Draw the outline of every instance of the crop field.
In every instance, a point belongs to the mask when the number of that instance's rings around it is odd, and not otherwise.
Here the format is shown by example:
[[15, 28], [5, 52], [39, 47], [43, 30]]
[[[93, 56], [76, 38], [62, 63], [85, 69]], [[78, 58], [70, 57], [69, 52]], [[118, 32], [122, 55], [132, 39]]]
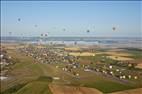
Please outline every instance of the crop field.
[[65, 50], [70, 51], [79, 51], [81, 49], [78, 47], [66, 47]]
[[69, 55], [78, 56], [95, 56], [95, 53], [87, 52], [81, 52], [83, 53], [75, 52], [70, 52]]
[[130, 60], [134, 60], [131, 58], [119, 56], [107, 56], [107, 57], [112, 59], [115, 60], [119, 60], [123, 61]]

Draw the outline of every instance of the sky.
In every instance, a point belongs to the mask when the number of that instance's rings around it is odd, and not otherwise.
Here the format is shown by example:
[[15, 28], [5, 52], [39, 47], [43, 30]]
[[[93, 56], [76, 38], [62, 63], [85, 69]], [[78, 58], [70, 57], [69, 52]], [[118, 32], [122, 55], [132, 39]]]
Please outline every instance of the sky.
[[[90, 36], [99, 37], [141, 37], [142, 31], [142, 23], [141, 25], [142, 19], [142, 1], [1, 1], [1, 36], [26, 36], [28, 37], [39, 36], [42, 34], [48, 34], [48, 36], [83, 36], [92, 37]], [[115, 26], [115, 30], [111, 29]], [[88, 30], [91, 32], [86, 32]], [[20, 21], [17, 20], [20, 19]]]

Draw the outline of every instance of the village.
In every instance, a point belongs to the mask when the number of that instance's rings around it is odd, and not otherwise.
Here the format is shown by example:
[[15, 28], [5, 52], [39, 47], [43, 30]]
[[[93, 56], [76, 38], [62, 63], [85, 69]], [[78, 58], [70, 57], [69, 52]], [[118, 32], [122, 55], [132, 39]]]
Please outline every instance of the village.
[[[92, 54], [93, 52], [93, 50], [87, 50], [85, 48], [84, 52], [83, 49], [80, 51], [73, 51], [67, 50], [63, 48], [57, 49], [57, 47], [43, 47], [43, 48], [33, 45], [35, 46], [30, 45], [32, 46], [21, 48], [18, 50], [24, 53], [28, 56], [30, 56], [34, 58], [35, 60], [35, 62], [42, 63], [50, 64], [57, 68], [59, 68], [66, 72], [70, 74], [74, 77], [79, 78], [81, 79], [82, 75], [79, 73], [82, 71], [87, 72], [94, 73], [110, 78], [110, 77], [117, 80], [124, 82], [140, 79], [142, 78], [142, 71], [136, 69], [137, 64], [132, 61], [126, 61], [114, 60], [105, 55], [98, 55]], [[81, 55], [81, 54], [86, 53], [90, 53], [88, 52], [90, 51], [91, 54], [88, 57], [94, 58], [92, 59], [94, 60], [90, 59], [89, 63], [84, 64], [80, 62], [83, 60], [84, 56], [85, 55]], [[76, 52], [80, 53], [80, 55], [78, 56], [75, 56], [69, 53]], [[59, 78], [55, 77], [58, 79], [61, 79]]]
[[6, 49], [3, 47], [1, 47], [0, 50], [0, 62], [1, 60], [0, 64], [1, 68], [0, 67], [1, 72], [0, 75], [0, 79], [3, 80], [8, 78], [8, 73], [11, 69], [10, 65], [13, 65], [15, 63], [11, 60], [11, 56], [8, 55]]

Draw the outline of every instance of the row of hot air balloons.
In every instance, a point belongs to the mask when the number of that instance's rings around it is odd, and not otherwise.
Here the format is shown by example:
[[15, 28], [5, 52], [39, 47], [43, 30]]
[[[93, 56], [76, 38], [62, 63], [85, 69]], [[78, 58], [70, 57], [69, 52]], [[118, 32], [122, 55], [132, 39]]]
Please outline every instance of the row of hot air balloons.
[[47, 33], [43, 34], [45, 33], [41, 34], [42, 37], [45, 37], [43, 36], [47, 37], [49, 35]]
[[[112, 27], [112, 30], [115, 31], [116, 29], [116, 27]], [[88, 30], [86, 30], [87, 33], [91, 33], [90, 32], [89, 28]]]
[[[112, 27], [112, 30], [115, 31], [116, 29], [116, 27]], [[88, 33], [91, 31], [89, 29], [85, 31]], [[21, 18], [18, 18], [18, 21], [21, 21]], [[34, 27], [38, 27], [39, 26], [35, 24]], [[66, 31], [65, 27], [64, 29], [63, 27], [63, 31]], [[45, 36], [46, 36], [46, 35], [45, 34]]]
[[[112, 27], [112, 30], [115, 31], [116, 29], [116, 27]], [[87, 33], [91, 33], [90, 32], [89, 28], [88, 30], [86, 30]], [[66, 31], [65, 27], [64, 29], [63, 27], [63, 31]]]
[[[45, 33], [42, 34], [39, 36], [43, 37], [47, 37], [48, 35], [48, 33], [43, 34]], [[112, 27], [112, 30], [115, 31], [116, 31], [116, 27]], [[88, 33], [90, 33], [90, 30], [88, 29], [85, 31]], [[18, 18], [18, 22], [21, 22], [21, 18]], [[66, 31], [66, 28], [63, 28], [62, 31]], [[35, 23], [34, 27], [38, 27], [37, 23], [36, 25]], [[12, 34], [12, 32], [9, 32], [10, 37]]]

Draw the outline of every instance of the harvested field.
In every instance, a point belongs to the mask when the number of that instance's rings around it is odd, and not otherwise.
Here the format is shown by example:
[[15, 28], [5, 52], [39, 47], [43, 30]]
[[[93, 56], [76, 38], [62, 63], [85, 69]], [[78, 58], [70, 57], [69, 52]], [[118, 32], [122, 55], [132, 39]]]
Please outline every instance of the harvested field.
[[35, 47], [39, 48], [46, 48], [46, 47], [38, 45], [38, 46]]
[[122, 52], [113, 52], [109, 51], [111, 52], [101, 52], [96, 54], [105, 54], [115, 56], [126, 56], [124, 57], [129, 56], [133, 56], [131, 54]]
[[141, 69], [142, 69], [142, 63], [140, 63], [135, 67]]
[[76, 56], [95, 56], [95, 53], [87, 52], [81, 52], [83, 53], [76, 52], [73, 52], [69, 53], [69, 55]]
[[107, 57], [112, 59], [115, 60], [119, 60], [123, 61], [128, 60], [134, 60], [131, 58], [119, 56], [107, 56]]
[[142, 94], [142, 88], [138, 88], [138, 89], [127, 90], [118, 92], [110, 93], [113, 94]]
[[81, 49], [78, 47], [68, 47], [66, 48], [65, 49], [65, 50], [70, 51], [79, 51]]
[[103, 93], [96, 89], [92, 88], [81, 87], [69, 86], [63, 86], [53, 85], [49, 85], [49, 87], [53, 94], [103, 94]]

